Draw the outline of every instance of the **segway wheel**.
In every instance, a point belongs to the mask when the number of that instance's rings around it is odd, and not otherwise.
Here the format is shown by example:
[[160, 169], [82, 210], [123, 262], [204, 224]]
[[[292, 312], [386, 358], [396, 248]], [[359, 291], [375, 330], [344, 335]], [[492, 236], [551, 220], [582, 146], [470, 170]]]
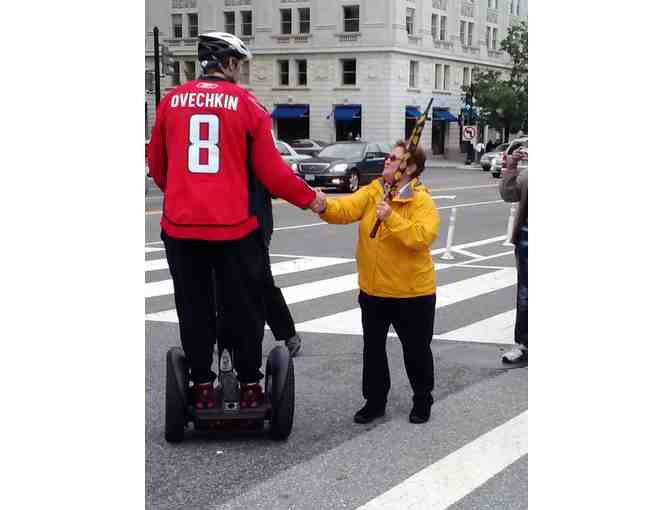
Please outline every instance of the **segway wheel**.
[[276, 346], [269, 355], [266, 368], [266, 390], [269, 394], [271, 402], [270, 437], [276, 440], [285, 440], [292, 433], [295, 398], [295, 387], [293, 361], [286, 346]]
[[164, 436], [167, 441], [172, 443], [181, 442], [184, 438], [184, 431], [187, 424], [186, 415], [187, 393], [188, 383], [187, 378], [186, 359], [182, 348], [173, 347], [167, 352], [165, 402], [165, 419]]

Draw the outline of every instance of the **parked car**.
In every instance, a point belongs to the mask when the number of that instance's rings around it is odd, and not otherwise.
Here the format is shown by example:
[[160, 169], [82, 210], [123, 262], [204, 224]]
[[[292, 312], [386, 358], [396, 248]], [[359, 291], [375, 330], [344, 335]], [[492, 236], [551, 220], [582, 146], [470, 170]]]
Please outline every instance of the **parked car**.
[[296, 150], [297, 153], [311, 156], [315, 156], [325, 147], [330, 144], [318, 140], [304, 139], [295, 139], [288, 142], [291, 147]]
[[515, 139], [509, 143], [504, 151], [498, 153], [498, 155], [491, 159], [491, 172], [493, 177], [500, 177], [502, 170], [506, 168], [507, 160], [515, 150], [521, 147], [528, 147], [528, 137], [524, 137], [522, 138]]
[[360, 185], [368, 183], [382, 174], [385, 156], [391, 152], [391, 145], [386, 143], [374, 143], [362, 141], [336, 142], [324, 148], [316, 157], [303, 161], [299, 165], [299, 174], [310, 186], [335, 187], [341, 190], [353, 192], [358, 190]]
[[298, 174], [298, 168], [299, 162], [305, 160], [310, 159], [310, 156], [297, 153], [290, 145], [283, 141], [278, 140], [276, 143], [276, 147], [280, 153], [284, 161], [288, 164], [295, 174]]
[[501, 144], [489, 152], [483, 154], [480, 161], [483, 171], [490, 171], [491, 167], [491, 159], [495, 157], [500, 153], [504, 151], [509, 144]]

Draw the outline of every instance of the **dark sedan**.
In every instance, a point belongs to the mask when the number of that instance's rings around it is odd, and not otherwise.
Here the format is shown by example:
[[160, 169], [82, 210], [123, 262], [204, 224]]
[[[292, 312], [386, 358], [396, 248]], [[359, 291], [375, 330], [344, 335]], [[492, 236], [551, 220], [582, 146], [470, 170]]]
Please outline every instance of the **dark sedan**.
[[382, 174], [385, 156], [390, 152], [391, 148], [390, 144], [383, 144], [360, 141], [337, 142], [326, 147], [315, 157], [299, 162], [299, 174], [310, 186], [332, 187], [351, 192], [357, 191], [360, 185], [368, 183]]

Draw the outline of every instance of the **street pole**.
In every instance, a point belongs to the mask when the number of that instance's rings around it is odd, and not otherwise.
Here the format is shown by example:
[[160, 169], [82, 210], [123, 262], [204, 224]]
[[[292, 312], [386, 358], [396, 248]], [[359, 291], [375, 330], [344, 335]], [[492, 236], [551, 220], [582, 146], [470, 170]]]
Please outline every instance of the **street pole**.
[[155, 95], [156, 111], [158, 111], [158, 107], [160, 100], [161, 96], [160, 91], [160, 67], [159, 44], [159, 30], [156, 26], [153, 28], [154, 48], [155, 77]]

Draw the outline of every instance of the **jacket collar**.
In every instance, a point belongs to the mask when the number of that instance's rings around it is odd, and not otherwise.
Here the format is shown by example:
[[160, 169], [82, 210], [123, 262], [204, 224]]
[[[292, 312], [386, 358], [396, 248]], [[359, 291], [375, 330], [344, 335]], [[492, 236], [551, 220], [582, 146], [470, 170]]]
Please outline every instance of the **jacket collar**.
[[[411, 181], [410, 180], [402, 191], [393, 198], [393, 201], [406, 202], [412, 200], [416, 187], [420, 184], [417, 178], [413, 178]], [[379, 180], [380, 185], [384, 193], [385, 189], [384, 182], [381, 177]]]

